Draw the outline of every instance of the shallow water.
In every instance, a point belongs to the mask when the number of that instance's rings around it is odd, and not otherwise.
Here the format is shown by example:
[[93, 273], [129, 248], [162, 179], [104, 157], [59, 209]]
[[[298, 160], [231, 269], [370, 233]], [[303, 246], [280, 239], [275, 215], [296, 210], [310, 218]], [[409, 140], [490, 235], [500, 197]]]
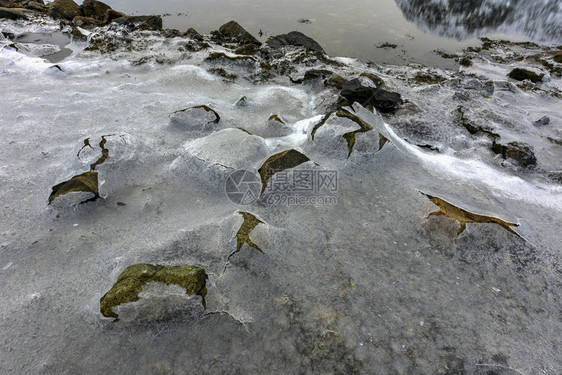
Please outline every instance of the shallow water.
[[[379, 63], [404, 64], [412, 62], [433, 66], [451, 67], [451, 63], [435, 54], [434, 50], [453, 52], [478, 43], [475, 37], [486, 36], [516, 40], [528, 39], [562, 44], [562, 8], [559, 1], [553, 0], [529, 1], [496, 1], [484, 0], [463, 2], [460, 8], [457, 1], [403, 0], [295, 1], [245, 0], [228, 1], [166, 0], [156, 2], [148, 0], [107, 0], [109, 5], [128, 14], [163, 14], [164, 27], [182, 30], [192, 27], [200, 32], [207, 33], [232, 19], [237, 21], [257, 37], [260, 30], [265, 34], [260, 38], [263, 42], [270, 36], [297, 30], [309, 35], [320, 43], [329, 55], [363, 58]], [[490, 2], [493, 6], [493, 12], [507, 14], [499, 20], [489, 16], [483, 20], [480, 13], [490, 10]], [[384, 43], [396, 44], [396, 48], [376, 48]], [[298, 22], [303, 19], [311, 21], [305, 24]], [[453, 7], [447, 3], [458, 5]]]

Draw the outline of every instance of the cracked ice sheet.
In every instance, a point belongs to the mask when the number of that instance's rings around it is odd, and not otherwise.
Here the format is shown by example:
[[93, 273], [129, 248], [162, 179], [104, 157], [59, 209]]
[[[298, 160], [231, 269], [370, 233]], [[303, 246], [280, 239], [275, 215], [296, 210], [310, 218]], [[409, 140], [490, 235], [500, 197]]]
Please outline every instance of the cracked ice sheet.
[[[199, 103], [213, 106], [224, 120], [223, 127], [264, 123], [272, 113], [279, 114], [296, 130], [294, 135], [266, 140], [271, 155], [285, 147], [301, 147], [311, 126], [322, 116], [314, 111], [315, 94], [304, 87], [278, 84], [255, 86], [245, 82], [227, 85], [197, 65], [131, 67], [130, 63], [99, 57], [94, 62], [76, 57], [60, 65], [67, 73], [49, 70], [50, 64], [3, 49], [0, 53], [0, 70], [9, 72], [0, 77], [11, 98], [0, 101], [2, 201], [0, 263], [2, 371], [9, 373], [182, 372], [186, 370], [260, 372], [265, 368], [288, 373], [367, 372], [436, 372], [453, 347], [470, 372], [497, 355], [506, 356], [509, 366], [528, 374], [538, 368], [554, 374], [559, 366], [556, 349], [560, 342], [560, 295], [555, 253], [559, 251], [560, 191], [550, 185], [536, 184], [450, 154], [434, 156], [400, 140], [387, 123], [380, 128], [394, 143], [373, 154], [353, 153], [349, 159], [330, 158], [326, 150], [307, 154], [322, 170], [338, 172], [337, 205], [268, 205], [262, 201], [243, 208], [264, 221], [252, 231], [251, 239], [263, 249], [263, 254], [245, 246], [231, 257], [226, 271], [223, 266], [236, 245], [236, 234], [242, 222], [237, 207], [224, 196], [224, 187], [174, 177], [168, 168], [184, 150], [185, 143], [209, 133], [186, 134], [169, 128], [169, 113]], [[99, 317], [99, 300], [126, 266], [140, 263], [197, 264], [209, 271], [208, 316], [191, 310], [191, 302], [172, 288], [157, 287], [146, 291], [138, 305], [128, 306], [133, 316], [149, 309], [154, 320], [115, 324]], [[75, 157], [88, 136], [95, 147], [103, 134], [121, 134], [108, 142], [109, 160], [99, 167], [106, 201], [58, 210], [45, 207], [51, 186], [88, 166], [89, 156], [82, 161]], [[464, 234], [456, 240], [457, 224], [448, 219], [425, 217], [435, 209], [416, 189], [440, 194], [480, 213], [498, 214], [522, 223], [518, 230], [529, 243], [492, 224], [469, 224]], [[237, 109], [233, 103], [250, 94], [256, 105], [248, 110]], [[356, 110], [373, 125], [367, 112]], [[95, 160], [100, 148], [91, 151]]]

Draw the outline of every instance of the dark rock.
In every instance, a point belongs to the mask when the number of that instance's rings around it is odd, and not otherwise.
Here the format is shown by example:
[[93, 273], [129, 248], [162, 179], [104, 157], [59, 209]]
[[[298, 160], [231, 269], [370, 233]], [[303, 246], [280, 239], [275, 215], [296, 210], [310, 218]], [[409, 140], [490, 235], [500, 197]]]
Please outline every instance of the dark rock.
[[323, 48], [315, 41], [311, 38], [297, 31], [292, 31], [292, 32], [271, 37], [266, 43], [266, 44], [272, 48], [277, 49], [287, 46], [294, 46], [303, 47], [311, 51], [324, 53]]
[[46, 6], [41, 2], [42, 3], [35, 1], [30, 1], [25, 4], [25, 8], [32, 10], [42, 12], [44, 12], [49, 8]]
[[347, 82], [342, 85], [341, 95], [352, 103], [357, 102], [365, 107], [373, 107], [381, 112], [386, 113], [396, 110], [403, 102], [399, 93], [392, 92], [378, 88], [366, 87], [362, 85], [360, 79], [354, 79]]
[[562, 171], [553, 171], [548, 173], [548, 178], [557, 183], [562, 184]]
[[81, 15], [78, 4], [71, 0], [55, 0], [51, 5], [47, 15], [55, 19], [60, 19], [73, 20], [77, 16]]
[[78, 16], [73, 19], [72, 24], [79, 27], [86, 28], [91, 28], [103, 26], [104, 24], [103, 22], [95, 19], [81, 16]]
[[15, 34], [7, 32], [1, 32], [2, 35], [6, 38], [10, 40], [14, 40], [15, 38]]
[[520, 68], [514, 68], [507, 76], [518, 81], [529, 80], [534, 83], [541, 81], [544, 76], [544, 74], [540, 74], [540, 75], [528, 70]]
[[186, 32], [186, 36], [187, 36], [190, 38], [198, 41], [202, 41], [204, 37], [193, 28], [189, 28]]
[[8, 8], [0, 7], [0, 18], [5, 18], [13, 20], [23, 19], [27, 19], [28, 17], [24, 11], [24, 9], [16, 8]]
[[148, 16], [128, 16], [115, 19], [113, 22], [118, 23], [116, 24], [127, 26], [133, 29], [144, 30], [162, 30], [162, 18], [158, 15], [150, 15]]
[[106, 10], [102, 23], [103, 22], [104, 24], [108, 24], [112, 22], [116, 19], [123, 17], [127, 17], [126, 16], [124, 13], [111, 9]]
[[72, 34], [74, 40], [85, 41], [87, 40], [87, 36], [81, 33], [79, 29], [75, 27], [73, 27], [72, 30], [71, 34]]
[[524, 167], [526, 167], [537, 164], [537, 160], [530, 146], [524, 143], [520, 142], [513, 142], [503, 145], [494, 141], [492, 145], [492, 149], [495, 153], [499, 154], [505, 159], [510, 158], [514, 160], [519, 164]]
[[82, 16], [91, 18], [102, 21], [104, 20], [107, 10], [110, 10], [112, 8], [110, 6], [100, 1], [94, 0], [84, 0], [82, 4], [79, 8]]
[[219, 27], [219, 32], [224, 36], [228, 38], [232, 41], [239, 43], [240, 45], [249, 44], [253, 44], [259, 46], [261, 46], [262, 43], [253, 36], [245, 29], [235, 21], [231, 21]]
[[562, 54], [557, 54], [559, 55], [554, 56], [553, 60], [557, 63], [558, 63], [562, 64]]
[[305, 72], [303, 80], [304, 81], [329, 78], [335, 74], [332, 71], [324, 69], [313, 69]]
[[533, 123], [536, 126], [546, 126], [550, 124], [550, 118], [546, 116], [543, 116], [538, 120]]

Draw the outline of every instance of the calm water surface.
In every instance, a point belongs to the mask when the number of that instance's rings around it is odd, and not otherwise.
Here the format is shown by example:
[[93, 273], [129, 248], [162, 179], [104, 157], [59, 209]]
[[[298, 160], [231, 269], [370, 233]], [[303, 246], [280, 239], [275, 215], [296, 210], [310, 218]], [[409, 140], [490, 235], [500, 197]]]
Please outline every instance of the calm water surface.
[[[333, 0], [283, 1], [259, 0], [163, 0], [156, 2], [152, 0], [106, 0], [113, 8], [129, 14], [163, 14], [164, 27], [182, 30], [192, 27], [203, 33], [207, 33], [232, 19], [236, 20], [257, 37], [260, 30], [264, 33], [261, 38], [264, 42], [269, 36], [296, 30], [300, 31], [316, 39], [330, 55], [358, 57], [381, 63], [403, 64], [412, 62], [442, 66], [448, 63], [433, 52], [438, 49], [452, 52], [478, 43], [477, 37], [482, 35], [519, 40], [531, 40], [562, 44], [562, 0], [357, 0], [337, 1]], [[396, 48], [379, 48], [382, 43], [395, 43]], [[298, 20], [309, 20], [305, 24]]]

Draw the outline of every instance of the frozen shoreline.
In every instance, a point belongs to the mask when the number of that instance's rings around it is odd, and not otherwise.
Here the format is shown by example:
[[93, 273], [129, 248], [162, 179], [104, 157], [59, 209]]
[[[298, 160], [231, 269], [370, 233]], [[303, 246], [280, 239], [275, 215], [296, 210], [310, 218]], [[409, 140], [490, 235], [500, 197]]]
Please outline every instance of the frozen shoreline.
[[[562, 131], [561, 79], [554, 59], [561, 51], [551, 47], [495, 42], [455, 57], [469, 57], [472, 65], [453, 72], [419, 66], [378, 66], [347, 58], [334, 58], [289, 46], [248, 56], [233, 53], [237, 47], [206, 36], [164, 36], [164, 32], [128, 30], [109, 26], [90, 34], [90, 52], [83, 41], [69, 45], [75, 52], [56, 66], [22, 51], [0, 39], [0, 78], [5, 96], [0, 104], [2, 204], [0, 258], [2, 351], [0, 367], [4, 373], [154, 373], [182, 373], [186, 368], [203, 372], [286, 373], [444, 373], [448, 371], [556, 374], [562, 367], [556, 348], [561, 344], [560, 300], [560, 234], [562, 186], [559, 181]], [[291, 170], [337, 173], [337, 189], [323, 195], [337, 198], [337, 205], [280, 205], [269, 199], [275, 191], [246, 206], [234, 204], [224, 193], [229, 174], [240, 168], [257, 172], [269, 156], [294, 148], [312, 160]], [[126, 267], [138, 263], [200, 266], [208, 273], [207, 311], [177, 288], [154, 284], [142, 291], [141, 300], [119, 307], [120, 323], [101, 317], [99, 301]], [[363, 72], [377, 75], [386, 91], [399, 93], [404, 103], [383, 115], [341, 102], [334, 74], [349, 80], [358, 78], [366, 88], [377, 84]], [[71, 193], [47, 205], [51, 187], [85, 171], [99, 159], [102, 135], [110, 156], [98, 166], [101, 200], [83, 204]], [[443, 215], [427, 217], [437, 207], [418, 191], [440, 197], [468, 211], [517, 223], [516, 236], [495, 223], [472, 223], [458, 236], [459, 222]], [[518, 160], [492, 152], [493, 143], [525, 142], [532, 150], [537, 163], [526, 167]], [[263, 253], [245, 245], [236, 254], [236, 233], [244, 222], [238, 211], [250, 212], [262, 221], [250, 234]], [[0, 27], [7, 32], [53, 32], [59, 24], [2, 22]], [[546, 74], [538, 83], [514, 81], [506, 76], [516, 66]], [[337, 114], [342, 109], [364, 121], [374, 129], [356, 133], [352, 151], [344, 135], [358, 130], [358, 123]], [[205, 110], [176, 112], [204, 104], [220, 114], [219, 122]], [[324, 124], [311, 133], [322, 118], [333, 111]], [[534, 124], [546, 115], [549, 124]]]

